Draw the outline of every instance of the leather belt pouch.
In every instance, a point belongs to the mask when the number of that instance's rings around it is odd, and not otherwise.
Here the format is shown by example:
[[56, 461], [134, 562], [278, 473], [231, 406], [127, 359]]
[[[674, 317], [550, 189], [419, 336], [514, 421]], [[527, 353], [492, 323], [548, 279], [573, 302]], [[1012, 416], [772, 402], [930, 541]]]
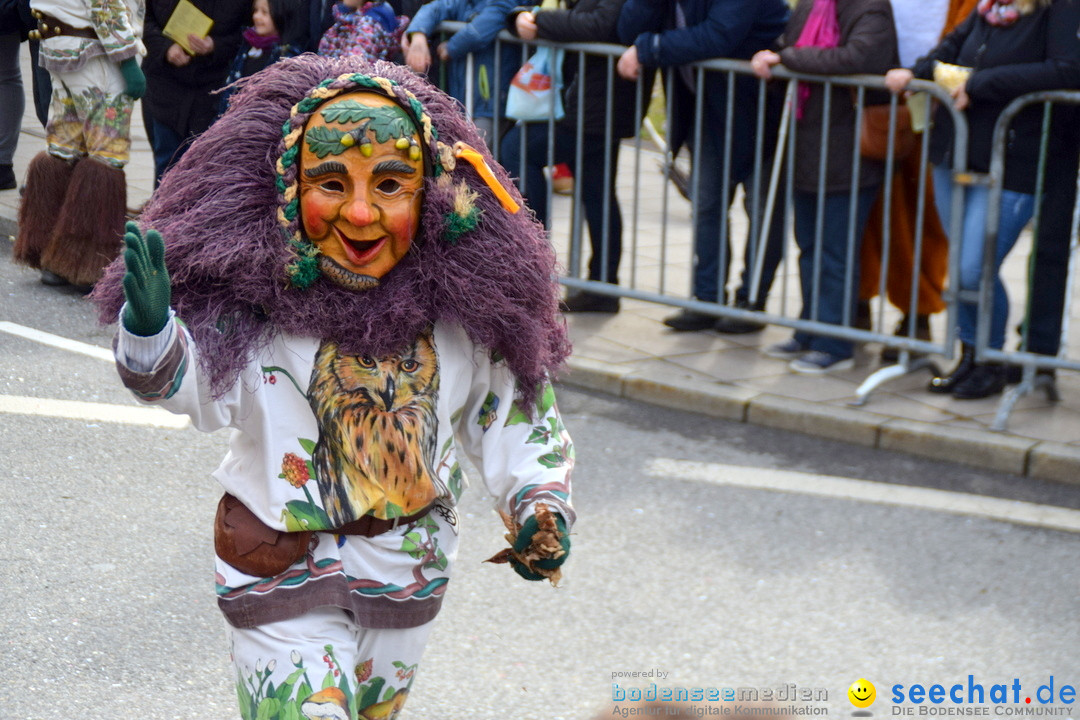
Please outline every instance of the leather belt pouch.
[[214, 537], [216, 554], [228, 564], [249, 575], [261, 577], [271, 577], [282, 573], [306, 554], [313, 531], [284, 532], [276, 530], [266, 525], [240, 501], [227, 492], [219, 502], [215, 519]]

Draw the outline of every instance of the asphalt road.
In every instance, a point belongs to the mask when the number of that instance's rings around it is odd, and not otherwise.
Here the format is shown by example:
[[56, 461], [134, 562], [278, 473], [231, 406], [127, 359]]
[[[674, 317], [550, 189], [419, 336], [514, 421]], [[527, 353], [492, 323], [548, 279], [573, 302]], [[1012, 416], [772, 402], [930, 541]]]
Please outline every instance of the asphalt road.
[[[874, 717], [894, 715], [890, 687], [974, 681], [987, 687], [1017, 679], [1028, 696], [1054, 676], [1055, 688], [1080, 685], [1078, 605], [1080, 534], [1005, 520], [977, 504], [979, 496], [1080, 509], [1080, 490], [640, 405], [563, 387], [558, 401], [577, 446], [574, 500], [580, 515], [564, 582], [559, 588], [522, 581], [505, 567], [480, 563], [502, 546], [502, 529], [478, 478], [463, 500], [465, 527], [457, 572], [403, 718], [578, 719], [611, 715], [612, 691], [658, 687], [791, 687], [827, 692], [827, 700], [808, 704], [834, 717], [851, 717], [846, 688], [863, 676], [878, 686]], [[223, 455], [226, 434], [156, 426], [157, 417], [129, 413], [135, 406], [105, 359], [12, 334], [24, 327], [107, 349], [112, 330], [98, 327], [88, 304], [77, 294], [42, 287], [32, 272], [11, 266], [9, 244], [0, 242], [0, 457], [3, 461], [0, 599], [0, 719], [88, 718], [155, 720], [236, 718], [222, 623], [213, 597], [211, 521], [219, 492], [209, 474]], [[927, 509], [922, 500], [893, 505], [889, 489], [919, 485], [953, 512]], [[831, 491], [838, 477], [867, 492], [844, 496]], [[87, 402], [89, 406], [27, 404], [26, 397]], [[1035, 705], [1076, 717], [1075, 705]], [[1005, 717], [1011, 706], [988, 706], [989, 717]], [[776, 477], [788, 482], [783, 491], [763, 487]]]

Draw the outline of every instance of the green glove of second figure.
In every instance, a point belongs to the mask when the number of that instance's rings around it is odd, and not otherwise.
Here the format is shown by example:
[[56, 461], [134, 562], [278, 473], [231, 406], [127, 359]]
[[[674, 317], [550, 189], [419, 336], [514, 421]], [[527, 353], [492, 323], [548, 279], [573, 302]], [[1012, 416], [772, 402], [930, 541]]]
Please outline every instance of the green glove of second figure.
[[148, 230], [144, 238], [135, 222], [128, 222], [126, 226], [124, 260], [127, 272], [122, 280], [126, 302], [122, 315], [123, 326], [130, 333], [141, 336], [152, 336], [161, 331], [168, 321], [171, 298], [171, 286], [164, 259], [164, 244], [160, 233], [154, 230]]
[[125, 89], [124, 93], [134, 100], [138, 100], [144, 96], [146, 91], [146, 80], [137, 58], [129, 58], [119, 63], [119, 69], [125, 82]]

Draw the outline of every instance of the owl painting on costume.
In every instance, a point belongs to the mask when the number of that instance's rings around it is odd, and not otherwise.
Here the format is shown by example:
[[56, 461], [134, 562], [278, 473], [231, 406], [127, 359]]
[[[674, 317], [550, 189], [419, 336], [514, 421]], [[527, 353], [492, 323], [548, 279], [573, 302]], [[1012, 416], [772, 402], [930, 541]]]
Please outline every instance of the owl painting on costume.
[[319, 438], [312, 457], [325, 510], [338, 526], [355, 520], [372, 510], [376, 517], [388, 518], [409, 515], [429, 506], [443, 489], [433, 470], [436, 450], [437, 420], [435, 414], [439, 386], [438, 359], [430, 332], [423, 335], [403, 353], [380, 357], [343, 355], [335, 342], [325, 341], [317, 352], [308, 395], [319, 426]]

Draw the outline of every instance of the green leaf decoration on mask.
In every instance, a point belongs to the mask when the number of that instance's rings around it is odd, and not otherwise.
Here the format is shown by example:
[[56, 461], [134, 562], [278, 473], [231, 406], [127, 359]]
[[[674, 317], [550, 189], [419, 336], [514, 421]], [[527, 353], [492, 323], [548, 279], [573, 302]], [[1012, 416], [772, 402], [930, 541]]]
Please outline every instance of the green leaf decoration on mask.
[[[334, 104], [323, 109], [320, 113], [326, 123], [357, 123], [365, 119], [373, 118], [377, 108], [365, 105], [353, 100], [346, 100]], [[393, 109], [388, 106], [379, 106], [379, 109]]]
[[340, 141], [347, 133], [326, 127], [319, 126], [309, 129], [305, 135], [305, 139], [311, 152], [321, 159], [330, 154], [339, 155], [347, 149]]
[[326, 123], [358, 123], [364, 120], [368, 120], [363, 129], [372, 131], [375, 135], [375, 140], [381, 144], [391, 138], [410, 137], [415, 130], [414, 124], [405, 111], [396, 105], [371, 107], [354, 100], [346, 100], [334, 104], [322, 110], [321, 115]]

